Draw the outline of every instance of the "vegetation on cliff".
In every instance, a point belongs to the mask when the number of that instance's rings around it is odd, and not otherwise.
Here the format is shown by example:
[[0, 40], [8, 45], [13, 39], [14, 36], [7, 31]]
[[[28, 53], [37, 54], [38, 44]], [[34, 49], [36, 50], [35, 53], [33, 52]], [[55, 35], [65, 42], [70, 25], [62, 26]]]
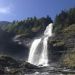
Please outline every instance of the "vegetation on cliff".
[[54, 32], [56, 33], [54, 38], [53, 39], [51, 43], [53, 47], [52, 47], [54, 51], [54, 54], [56, 51], [56, 56], [58, 54], [57, 58], [58, 57], [61, 56], [60, 60], [59, 58], [60, 62], [62, 62], [63, 65], [68, 67], [72, 67], [70, 68], [75, 67], [75, 55], [74, 57], [75, 53], [75, 8], [71, 8], [71, 9], [67, 11], [63, 11], [58, 15], [56, 16], [54, 24]]
[[[64, 11], [64, 10], [56, 16], [55, 20], [54, 21], [53, 33], [55, 33], [55, 34], [52, 38], [52, 40], [50, 37], [48, 45], [49, 46], [48, 48], [50, 52], [49, 53], [49, 54], [52, 53], [52, 58], [53, 56], [52, 60], [55, 61], [62, 61], [62, 65], [70, 67], [75, 67], [75, 8], [71, 8], [70, 10]], [[36, 37], [38, 35], [42, 35], [42, 33], [43, 33], [45, 29], [48, 24], [53, 22], [51, 18], [48, 15], [47, 17], [37, 18], [38, 17], [28, 18], [26, 20], [18, 21], [14, 21], [11, 23], [8, 22], [5, 27], [5, 25], [0, 25], [1, 31], [0, 35], [1, 47], [0, 46], [1, 50], [5, 45], [6, 52], [9, 48], [10, 49], [9, 51], [13, 50], [12, 51], [13, 53], [15, 49], [16, 51], [14, 52], [16, 52], [20, 49], [18, 48], [22, 48], [20, 50], [23, 48], [24, 49], [24, 46], [18, 45], [16, 44], [18, 43], [13, 43], [12, 41], [10, 42], [11, 39], [16, 35], [20, 35], [25, 34], [23, 35], [24, 39], [29, 38], [32, 40], [32, 38]], [[27, 49], [27, 48], [25, 49], [26, 51]], [[1, 24], [3, 24], [2, 22]], [[9, 42], [8, 40], [9, 38]], [[12, 43], [14, 44], [11, 44]]]
[[47, 17], [37, 18], [38, 17], [28, 18], [26, 20], [18, 21], [13, 21], [13, 23], [9, 25], [5, 28], [6, 31], [11, 32], [17, 34], [24, 34], [25, 36], [26, 38], [26, 36], [30, 37], [34, 37], [35, 34], [35, 36], [42, 33], [43, 33], [45, 29], [48, 24], [53, 22], [51, 18], [48, 16]]

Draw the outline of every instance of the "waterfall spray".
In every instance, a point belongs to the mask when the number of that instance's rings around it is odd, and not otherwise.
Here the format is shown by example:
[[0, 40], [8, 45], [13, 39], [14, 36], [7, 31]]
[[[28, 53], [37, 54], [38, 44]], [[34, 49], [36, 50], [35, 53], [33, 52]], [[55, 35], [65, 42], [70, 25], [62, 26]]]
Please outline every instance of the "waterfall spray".
[[52, 36], [53, 23], [52, 25], [52, 23], [47, 26], [45, 31], [44, 32], [43, 39], [42, 37], [38, 39], [35, 39], [32, 44], [30, 48], [29, 57], [28, 58], [28, 62], [37, 66], [41, 65], [44, 66], [48, 66], [48, 55], [47, 44], [48, 38]]

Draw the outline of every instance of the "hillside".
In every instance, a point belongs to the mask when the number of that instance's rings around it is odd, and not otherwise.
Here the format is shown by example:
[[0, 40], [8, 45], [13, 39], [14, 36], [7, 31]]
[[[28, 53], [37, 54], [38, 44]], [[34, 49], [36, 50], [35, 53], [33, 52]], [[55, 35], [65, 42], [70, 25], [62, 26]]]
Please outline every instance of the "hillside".
[[51, 55], [50, 59], [52, 56], [52, 60], [55, 61], [60, 61], [60, 65], [61, 64], [64, 66], [71, 67], [69, 68], [75, 67], [75, 24], [73, 24], [69, 26], [64, 28], [59, 32], [61, 33], [57, 33], [53, 38], [49, 40], [49, 53], [51, 54], [50, 57]]
[[[31, 43], [35, 37], [43, 36], [42, 35], [47, 25], [52, 22], [51, 18], [50, 17], [40, 18], [39, 19], [35, 17], [33, 18], [29, 18], [25, 20], [21, 21], [15, 21], [8, 25], [5, 25], [5, 28], [1, 28], [3, 27], [3, 24], [0, 28], [0, 33], [1, 31], [0, 36], [0, 54], [13, 56], [14, 57], [18, 59], [27, 59], [29, 51], [29, 46], [30, 48], [29, 44], [31, 44]], [[21, 35], [21, 37], [15, 38], [19, 35]], [[16, 38], [16, 40], [13, 39]], [[19, 41], [16, 41], [17, 40]]]
[[[0, 53], [3, 54], [10, 55], [17, 58], [17, 59], [21, 58], [19, 59], [26, 59], [28, 56], [30, 46], [33, 40], [37, 37], [37, 38], [43, 35], [43, 33], [45, 30], [48, 24], [53, 22], [51, 18], [48, 15], [47, 17], [37, 18], [38, 17], [28, 18], [26, 20], [18, 21], [13, 21], [11, 24], [7, 23], [3, 25], [1, 25], [0, 30], [1, 34], [0, 32]], [[71, 67], [75, 67], [75, 56], [74, 58], [75, 54], [75, 8], [71, 8], [71, 9], [67, 11], [63, 11], [59, 14], [56, 17], [54, 21], [53, 29], [54, 37], [53, 35], [50, 39], [49, 37], [48, 44], [48, 49], [50, 63], [51, 61], [54, 62], [58, 62], [63, 66]], [[14, 37], [20, 36], [19, 35], [21, 36], [16, 39], [17, 41], [12, 40], [14, 39]], [[10, 25], [7, 25], [8, 24]]]
[[11, 22], [5, 21], [4, 21], [0, 21], [0, 28], [4, 30], [7, 29], [5, 28], [11, 24]]

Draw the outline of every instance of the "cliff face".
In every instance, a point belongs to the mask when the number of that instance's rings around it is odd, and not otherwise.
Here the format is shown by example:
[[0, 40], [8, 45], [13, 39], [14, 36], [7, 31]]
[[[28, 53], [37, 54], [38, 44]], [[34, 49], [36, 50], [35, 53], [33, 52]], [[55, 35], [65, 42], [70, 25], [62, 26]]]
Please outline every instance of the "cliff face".
[[[60, 32], [55, 34], [55, 35], [50, 38], [49, 37], [48, 43], [48, 47], [49, 59], [55, 62], [56, 61], [60, 61], [64, 62], [61, 64], [68, 65], [74, 63], [75, 65], [74, 60], [75, 46], [75, 24], [71, 24], [73, 25], [70, 25], [66, 27], [63, 28]], [[15, 37], [15, 34], [12, 35], [11, 33], [13, 32], [6, 32], [1, 30], [0, 33], [1, 31], [0, 36], [0, 45], [1, 43], [0, 47], [0, 51], [2, 54], [11, 55], [18, 58], [24, 58], [22, 57], [27, 58], [29, 51], [30, 46], [34, 38], [35, 39], [37, 37], [36, 35], [32, 34], [33, 36], [32, 38], [28, 37], [31, 35], [29, 33], [29, 36], [24, 35], [22, 34], [23, 35], [19, 34], [22, 35], [16, 39], [20, 41], [15, 41], [11, 40]], [[39, 31], [38, 34], [39, 34], [38, 36], [40, 36]], [[73, 59], [71, 58], [72, 56], [73, 58]]]
[[[48, 45], [49, 45], [49, 51], [51, 51], [49, 52], [51, 55], [53, 61], [60, 61], [62, 65], [64, 65], [64, 66], [70, 66], [70, 67], [73, 66], [73, 67], [75, 66], [75, 61], [74, 60], [75, 60], [75, 24], [73, 24], [62, 29], [59, 33], [56, 34], [52, 39], [49, 39], [49, 44]], [[51, 52], [51, 53], [50, 52]]]
[[[0, 29], [0, 55], [8, 55], [18, 59], [21, 58], [25, 58], [23, 57], [27, 56], [27, 55], [28, 53], [26, 52], [28, 51], [28, 47], [27, 47], [22, 44], [18, 44], [18, 43], [13, 41], [13, 39], [15, 35], [10, 32], [2, 31], [4, 30]], [[24, 54], [26, 53], [27, 53], [27, 54]]]
[[[36, 37], [38, 37], [42, 36], [43, 33], [47, 25], [53, 21], [51, 19], [48, 15], [47, 17], [37, 18], [36, 17], [32, 18], [27, 18], [26, 20], [18, 21], [14, 21], [10, 23], [11, 22], [8, 22], [4, 21], [0, 22], [0, 54], [3, 55], [10, 55], [18, 59], [21, 58], [19, 59], [24, 59], [28, 57], [29, 49], [32, 42]], [[17, 38], [14, 40], [13, 40], [16, 36]], [[17, 37], [18, 36], [20, 37]]]
[[[24, 57], [24, 59], [28, 57], [29, 49], [31, 45], [31, 44], [33, 41], [35, 39], [42, 36], [48, 24], [52, 22], [48, 16], [47, 18], [43, 18], [39, 19], [35, 18], [32, 18], [18, 22], [9, 23], [11, 24], [3, 27], [0, 27], [1, 28], [3, 29], [0, 29], [0, 54], [7, 55], [9, 55], [14, 56], [14, 57], [23, 59]], [[55, 27], [57, 31], [58, 32], [53, 32], [56, 34], [50, 38], [49, 37], [48, 44], [48, 51], [49, 59], [54, 62], [59, 61], [59, 62], [63, 61], [62, 62], [61, 64], [65, 66], [70, 66], [68, 67], [75, 66], [75, 60], [74, 62], [75, 58], [75, 23], [73, 22], [66, 24], [68, 22], [64, 22], [67, 21], [66, 19], [65, 21], [61, 20], [62, 18], [62, 17], [60, 14], [58, 17], [58, 21], [56, 21], [57, 25], [56, 23]], [[14, 42], [13, 38], [14, 38], [18, 35], [20, 35]], [[63, 17], [65, 16], [62, 13]], [[68, 17], [67, 19], [69, 19]]]

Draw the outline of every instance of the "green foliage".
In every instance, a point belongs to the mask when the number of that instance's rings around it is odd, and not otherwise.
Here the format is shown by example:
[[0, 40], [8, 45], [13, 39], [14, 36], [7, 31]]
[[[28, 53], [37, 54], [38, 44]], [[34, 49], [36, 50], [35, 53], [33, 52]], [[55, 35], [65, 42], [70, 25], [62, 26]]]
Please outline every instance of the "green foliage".
[[75, 24], [71, 24], [73, 25], [67, 27], [62, 30], [63, 35], [64, 33], [65, 38], [74, 36], [75, 34]]
[[32, 34], [32, 36], [35, 32], [35, 35], [38, 31], [39, 33], [39, 34], [45, 30], [46, 26], [50, 23], [52, 23], [52, 21], [50, 17], [48, 15], [47, 17], [37, 18], [38, 17], [28, 18], [26, 20], [18, 21], [13, 21], [13, 23], [5, 29], [9, 32], [12, 32], [16, 34], [23, 34], [27, 35], [27, 36]]
[[54, 32], [59, 33], [57, 32], [61, 32], [61, 30], [70, 25], [74, 24], [75, 22], [75, 8], [71, 8], [71, 9], [67, 11], [63, 11], [58, 15], [56, 17], [54, 23]]

